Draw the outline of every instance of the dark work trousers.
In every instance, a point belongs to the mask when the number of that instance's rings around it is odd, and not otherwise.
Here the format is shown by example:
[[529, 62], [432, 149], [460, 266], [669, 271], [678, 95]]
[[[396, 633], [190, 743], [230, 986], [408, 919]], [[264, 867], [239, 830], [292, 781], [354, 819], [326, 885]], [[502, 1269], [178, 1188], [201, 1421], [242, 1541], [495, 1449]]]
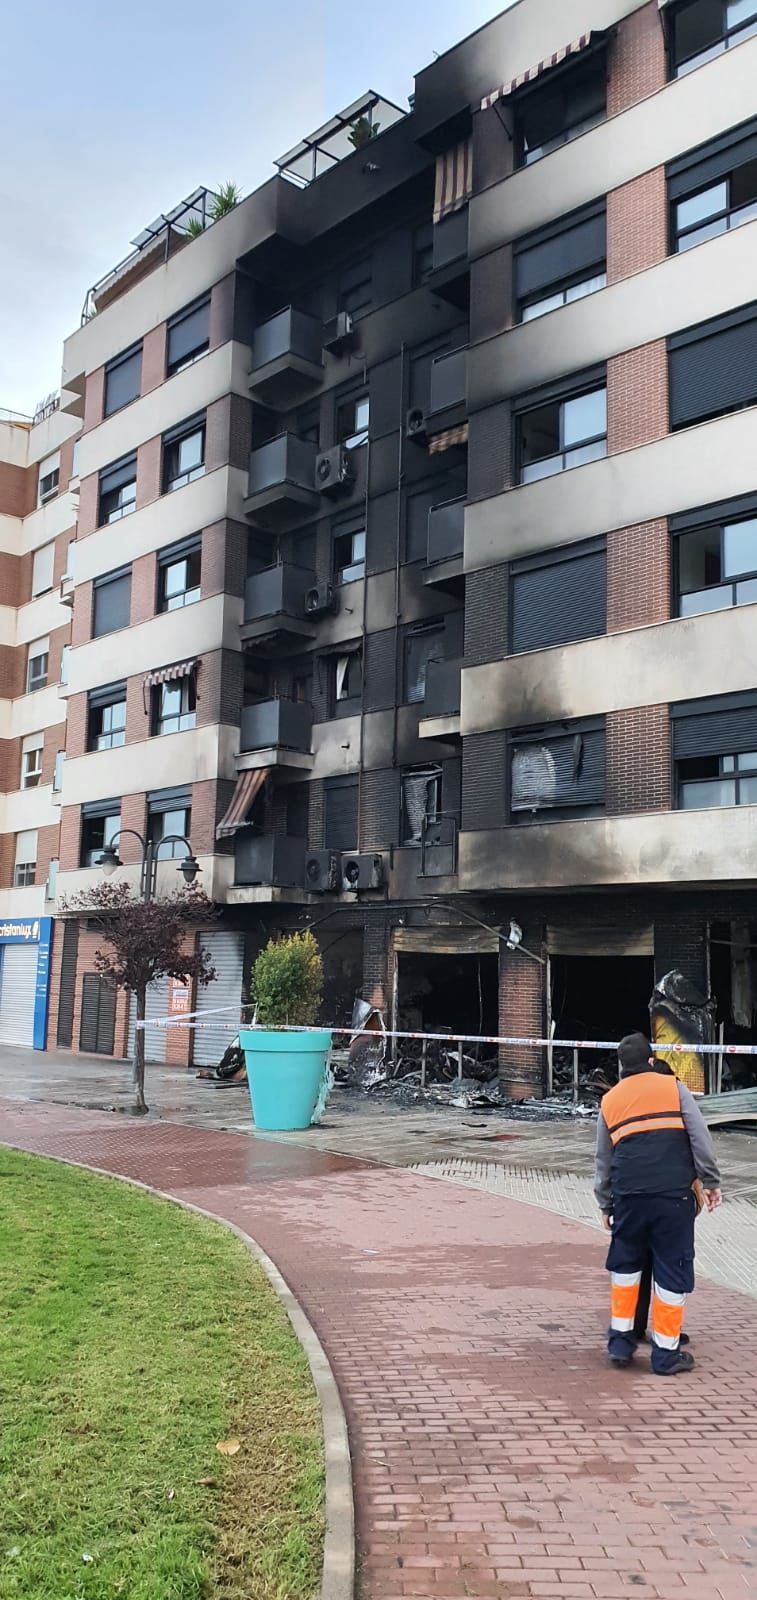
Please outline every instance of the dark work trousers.
[[633, 1328], [634, 1338], [640, 1342], [644, 1340], [648, 1327], [652, 1293], [653, 1266], [651, 1252], [649, 1252], [643, 1267]]
[[650, 1255], [652, 1263], [652, 1368], [661, 1373], [669, 1371], [677, 1361], [685, 1295], [694, 1288], [694, 1224], [696, 1216], [696, 1201], [690, 1189], [667, 1194], [622, 1196], [614, 1201], [612, 1238], [606, 1264], [612, 1276], [611, 1326], [608, 1344], [609, 1354], [616, 1360], [628, 1360], [636, 1348], [636, 1317], [643, 1271]]

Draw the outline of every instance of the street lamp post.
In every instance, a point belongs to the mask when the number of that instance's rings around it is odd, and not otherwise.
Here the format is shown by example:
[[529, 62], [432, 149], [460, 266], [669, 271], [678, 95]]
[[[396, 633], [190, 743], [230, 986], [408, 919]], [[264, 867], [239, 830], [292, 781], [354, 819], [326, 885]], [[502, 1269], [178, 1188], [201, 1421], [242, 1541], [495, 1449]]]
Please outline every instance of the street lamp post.
[[178, 835], [167, 835], [156, 843], [143, 837], [138, 831], [126, 828], [118, 830], [100, 855], [99, 864], [107, 877], [111, 876], [116, 869], [123, 864], [116, 849], [116, 843], [124, 834], [138, 839], [142, 854], [140, 885], [140, 893], [143, 900], [148, 902], [155, 898], [159, 852], [162, 846], [176, 842], [186, 845], [188, 853], [177, 869], [183, 876], [188, 887], [193, 884], [201, 870], [188, 838]]

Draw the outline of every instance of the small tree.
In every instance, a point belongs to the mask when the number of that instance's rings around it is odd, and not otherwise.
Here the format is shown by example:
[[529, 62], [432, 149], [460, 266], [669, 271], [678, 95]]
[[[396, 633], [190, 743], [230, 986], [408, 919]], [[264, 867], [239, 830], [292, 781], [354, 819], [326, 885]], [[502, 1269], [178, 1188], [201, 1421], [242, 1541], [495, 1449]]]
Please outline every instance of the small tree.
[[380, 124], [371, 120], [370, 116], [362, 115], [351, 125], [348, 137], [349, 142], [356, 151], [363, 148], [373, 139], [377, 136], [380, 129]]
[[253, 997], [257, 1010], [258, 1020], [263, 1026], [273, 1029], [286, 1025], [309, 1026], [316, 1022], [321, 1003], [323, 983], [323, 965], [320, 950], [312, 932], [306, 931], [288, 936], [271, 939], [259, 955], [253, 967], [252, 978]]
[[[108, 948], [95, 950], [94, 969], [103, 978], [134, 995], [137, 1023], [145, 1023], [146, 993], [149, 985], [164, 975], [185, 982], [194, 980], [203, 987], [216, 979], [216, 974], [206, 948], [187, 951], [184, 947], [187, 933], [199, 923], [213, 922], [217, 917], [216, 908], [201, 889], [180, 890], [167, 897], [146, 902], [133, 896], [127, 883], [102, 882], [72, 898], [64, 909], [89, 918]], [[135, 1029], [134, 1076], [137, 1110], [142, 1113], [148, 1110], [144, 1095], [145, 1045], [144, 1027]]]
[[219, 220], [236, 207], [239, 202], [241, 195], [238, 185], [231, 180], [220, 185], [211, 205], [210, 210], [210, 217], [212, 222]]

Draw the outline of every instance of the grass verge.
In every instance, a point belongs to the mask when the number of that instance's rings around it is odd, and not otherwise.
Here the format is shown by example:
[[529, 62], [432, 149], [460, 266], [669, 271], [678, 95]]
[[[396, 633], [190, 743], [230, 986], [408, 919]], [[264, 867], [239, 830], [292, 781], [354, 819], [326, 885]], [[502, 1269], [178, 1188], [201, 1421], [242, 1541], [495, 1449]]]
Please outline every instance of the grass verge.
[[[305, 1359], [265, 1275], [241, 1244], [220, 1227], [116, 1182], [37, 1158], [0, 1150], [0, 1600], [312, 1600], [318, 1591], [323, 1531], [323, 1455], [319, 1409]], [[242, 1442], [236, 1455], [223, 1456], [215, 1445], [231, 1438]]]

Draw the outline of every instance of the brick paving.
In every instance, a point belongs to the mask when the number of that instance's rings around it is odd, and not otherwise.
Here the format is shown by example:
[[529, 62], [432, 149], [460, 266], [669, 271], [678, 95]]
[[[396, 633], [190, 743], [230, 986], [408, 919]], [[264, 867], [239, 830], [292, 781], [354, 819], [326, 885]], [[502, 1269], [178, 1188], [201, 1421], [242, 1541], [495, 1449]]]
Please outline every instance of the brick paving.
[[607, 1368], [603, 1356], [606, 1287], [602, 1238], [574, 1221], [500, 1195], [283, 1143], [161, 1122], [145, 1124], [96, 1112], [0, 1101], [0, 1138], [21, 1148], [80, 1161], [144, 1181], [220, 1214], [250, 1233], [274, 1259], [301, 1300], [331, 1359], [347, 1412], [355, 1461], [361, 1600], [445, 1600], [449, 1597], [607, 1600], [643, 1592], [648, 1600], [734, 1600], [757, 1595], [757, 1307], [751, 1298], [710, 1283], [698, 1291], [689, 1325], [700, 1364], [695, 1375], [677, 1380], [654, 1380], [643, 1362], [627, 1372]]

